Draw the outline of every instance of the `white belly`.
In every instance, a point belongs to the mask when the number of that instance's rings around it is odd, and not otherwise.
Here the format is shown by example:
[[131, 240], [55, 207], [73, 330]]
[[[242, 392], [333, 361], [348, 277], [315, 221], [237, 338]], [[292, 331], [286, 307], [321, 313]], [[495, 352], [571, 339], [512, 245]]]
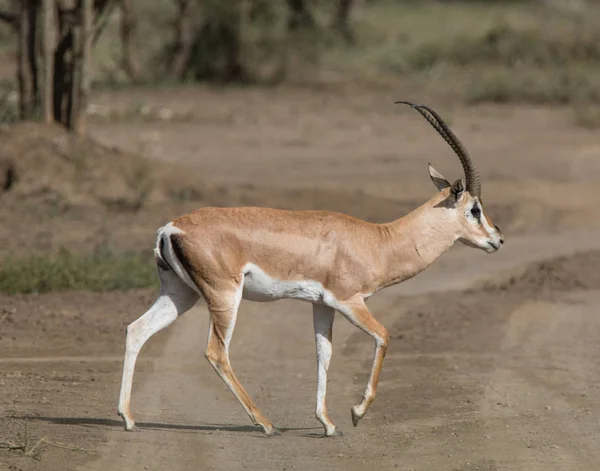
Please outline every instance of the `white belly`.
[[286, 298], [304, 300], [312, 303], [327, 304], [333, 301], [333, 296], [318, 282], [310, 280], [279, 280], [271, 277], [267, 274], [259, 267], [253, 264], [249, 264], [244, 267], [244, 280], [242, 297], [247, 300], [265, 302]]

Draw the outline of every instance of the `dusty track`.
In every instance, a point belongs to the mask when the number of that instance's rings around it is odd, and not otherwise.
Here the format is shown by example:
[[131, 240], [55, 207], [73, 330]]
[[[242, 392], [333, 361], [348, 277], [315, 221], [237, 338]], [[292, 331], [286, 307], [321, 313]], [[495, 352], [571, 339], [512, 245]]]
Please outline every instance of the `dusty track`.
[[[394, 350], [403, 340], [393, 340], [383, 376], [380, 397], [369, 417], [356, 430], [350, 426], [349, 407], [359, 398], [371, 350], [370, 341], [338, 318], [335, 335], [335, 358], [332, 365], [329, 402], [332, 415], [347, 434], [341, 439], [315, 439], [322, 433], [312, 414], [314, 398], [314, 348], [311, 337], [310, 309], [302, 303], [284, 302], [271, 305], [243, 304], [234, 340], [233, 360], [236, 371], [263, 408], [285, 432], [281, 438], [267, 439], [250, 425], [243, 412], [202, 357], [208, 313], [200, 307], [180, 319], [172, 329], [160, 357], [154, 360], [154, 372], [140, 375], [133, 402], [141, 421], [139, 434], [113, 433], [101, 455], [105, 457], [82, 469], [190, 469], [190, 465], [214, 470], [295, 468], [300, 469], [362, 469], [374, 462], [401, 469], [513, 469], [565, 469], [560, 463], [570, 462], [571, 469], [594, 469], [600, 455], [589, 436], [599, 433], [600, 429], [589, 408], [600, 399], [600, 392], [585, 379], [594, 376], [600, 346], [593, 341], [600, 335], [600, 320], [594, 319], [600, 292], [576, 294], [559, 303], [529, 302], [507, 316], [501, 332], [500, 351], [483, 358], [488, 367], [475, 391], [467, 391], [459, 401], [473, 405], [464, 416], [454, 403], [445, 411], [437, 405], [438, 418], [424, 410], [419, 415], [431, 418], [402, 421], [395, 406], [402, 403], [401, 413], [414, 407], [410, 400], [391, 396], [389, 389], [428, 388], [425, 370], [441, 364], [447, 387], [458, 387], [466, 378], [472, 387], [482, 360], [478, 354], [462, 355], [447, 351], [435, 355], [403, 354]], [[574, 250], [567, 242], [581, 236], [582, 249], [600, 248], [600, 236], [582, 233], [544, 239], [514, 239], [502, 254], [484, 263], [486, 256], [457, 248], [441, 264], [404, 285], [381, 292], [371, 303], [373, 311], [388, 325], [398, 320], [390, 307], [402, 300], [397, 297], [445, 290], [451, 275], [451, 288], [461, 288], [500, 269], [513, 270], [549, 255], [565, 255]], [[431, 401], [449, 401], [438, 392], [430, 396]], [[533, 426], [523, 419], [533, 413], [535, 418]], [[454, 362], [456, 370], [449, 374], [447, 370]], [[419, 407], [428, 408], [421, 399]]]
[[[0, 469], [23, 470], [306, 469], [488, 470], [599, 470], [600, 406], [600, 287], [588, 282], [596, 272], [600, 237], [597, 134], [571, 126], [559, 110], [504, 107], [442, 108], [481, 166], [485, 204], [506, 234], [507, 244], [494, 256], [457, 246], [424, 273], [400, 286], [381, 291], [368, 302], [373, 312], [390, 330], [392, 340], [382, 375], [378, 399], [357, 429], [351, 427], [350, 408], [361, 396], [372, 356], [372, 341], [340, 318], [336, 321], [328, 397], [331, 416], [346, 436], [325, 440], [314, 416], [315, 358], [310, 306], [299, 302], [243, 303], [232, 345], [232, 364], [239, 378], [266, 414], [285, 433], [269, 440], [255, 427], [203, 357], [208, 323], [205, 307], [199, 306], [157, 335], [142, 350], [136, 374], [132, 402], [140, 432], [125, 433], [116, 412], [125, 327], [154, 301], [152, 289], [129, 293], [56, 293], [38, 296], [0, 296], [0, 439], [21, 443], [27, 426], [31, 444], [43, 437], [72, 450], [41, 444], [32, 457], [0, 449]], [[143, 96], [153, 104], [194, 111], [191, 122], [95, 123], [91, 132], [106, 143], [149, 153], [156, 172], [175, 161], [191, 165], [207, 200], [304, 208], [343, 209], [373, 220], [387, 220], [425, 200], [433, 190], [425, 174], [428, 159], [454, 178], [459, 165], [419, 117], [390, 107], [391, 97], [367, 93], [349, 97], [298, 90], [216, 92], [186, 89]], [[102, 228], [126, 247], [152, 244], [156, 227], [174, 215], [152, 207], [134, 218], [122, 213], [105, 223], [105, 213], [86, 220], [80, 213], [37, 223], [42, 240], [85, 242]], [[500, 289], [502, 279], [535, 261], [552, 259], [565, 254], [571, 262], [549, 288], [525, 281]], [[140, 99], [116, 93], [98, 98], [110, 106]]]

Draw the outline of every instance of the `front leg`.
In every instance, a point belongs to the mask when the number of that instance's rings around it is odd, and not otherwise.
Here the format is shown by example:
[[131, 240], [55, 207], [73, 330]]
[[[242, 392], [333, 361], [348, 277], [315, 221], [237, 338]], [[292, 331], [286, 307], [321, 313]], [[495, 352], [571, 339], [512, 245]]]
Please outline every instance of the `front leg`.
[[356, 427], [358, 423], [366, 413], [370, 405], [375, 399], [377, 386], [383, 362], [389, 341], [389, 335], [385, 327], [376, 320], [369, 311], [362, 299], [345, 303], [339, 311], [354, 325], [371, 336], [375, 341], [375, 351], [369, 379], [364, 393], [360, 403], [351, 408], [353, 425]]
[[317, 363], [317, 396], [315, 416], [322, 423], [325, 429], [325, 436], [341, 435], [341, 432], [336, 431], [336, 427], [331, 421], [328, 416], [326, 402], [327, 374], [332, 354], [332, 329], [335, 313], [334, 309], [327, 306], [313, 304], [313, 321], [315, 334]]

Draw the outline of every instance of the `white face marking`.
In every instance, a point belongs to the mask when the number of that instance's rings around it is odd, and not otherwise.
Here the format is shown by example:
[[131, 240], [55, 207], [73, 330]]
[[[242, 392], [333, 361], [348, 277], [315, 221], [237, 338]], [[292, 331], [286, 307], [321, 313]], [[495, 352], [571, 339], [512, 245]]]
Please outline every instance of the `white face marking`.
[[482, 216], [482, 224], [488, 234], [496, 234], [496, 229], [489, 224], [487, 218]]
[[[496, 232], [495, 228], [489, 224], [487, 219], [484, 215], [481, 205], [477, 200], [470, 207], [467, 212], [467, 217], [472, 223], [483, 226], [484, 229], [489, 236], [493, 236]], [[477, 217], [473, 215], [473, 211], [477, 212], [478, 210], [479, 213]]]
[[474, 199], [474, 201], [468, 205], [465, 211], [465, 217], [469, 224], [476, 226], [478, 230], [483, 229], [483, 234], [479, 233], [475, 239], [470, 239], [467, 235], [466, 239], [473, 245], [489, 252], [496, 251], [502, 245], [501, 236], [498, 229], [494, 226], [490, 224], [483, 212], [481, 204], [478, 199]]
[[483, 220], [484, 220], [482, 211], [481, 207], [477, 201], [474, 201], [473, 204], [468, 205], [466, 210], [465, 215], [468, 221], [473, 224], [478, 225], [483, 224]]

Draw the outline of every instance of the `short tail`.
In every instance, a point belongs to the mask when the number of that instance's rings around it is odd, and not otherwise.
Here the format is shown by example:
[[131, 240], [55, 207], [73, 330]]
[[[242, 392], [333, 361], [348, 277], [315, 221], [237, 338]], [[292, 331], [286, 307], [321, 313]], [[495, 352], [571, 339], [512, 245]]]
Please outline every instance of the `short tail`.
[[196, 292], [201, 295], [199, 288], [194, 282], [174, 250], [172, 237], [178, 235], [185, 233], [177, 228], [171, 222], [157, 230], [157, 236], [156, 247], [154, 250], [155, 257], [158, 265], [165, 269], [170, 269], [187, 285]]

